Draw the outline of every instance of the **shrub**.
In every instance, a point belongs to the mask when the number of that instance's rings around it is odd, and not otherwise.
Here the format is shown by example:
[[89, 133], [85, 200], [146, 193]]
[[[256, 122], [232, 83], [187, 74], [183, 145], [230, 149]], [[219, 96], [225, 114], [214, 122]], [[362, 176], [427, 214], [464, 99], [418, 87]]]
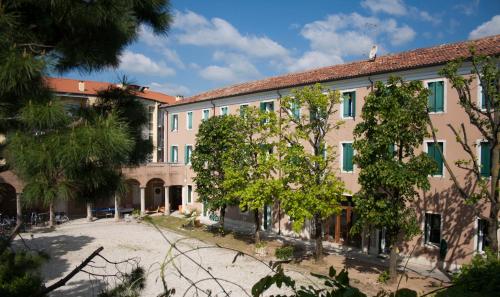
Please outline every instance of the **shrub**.
[[390, 278], [390, 275], [388, 271], [386, 270], [379, 274], [377, 281], [380, 283], [382, 283], [386, 284]]
[[275, 255], [277, 259], [282, 260], [287, 260], [293, 257], [294, 249], [294, 247], [292, 246], [282, 246], [284, 247], [280, 247], [275, 250]]
[[476, 255], [472, 260], [470, 264], [463, 265], [459, 273], [453, 277], [453, 285], [437, 294], [436, 297], [458, 296], [459, 297], [474, 297], [498, 296], [500, 289], [500, 260], [491, 250], [487, 250], [484, 255]]

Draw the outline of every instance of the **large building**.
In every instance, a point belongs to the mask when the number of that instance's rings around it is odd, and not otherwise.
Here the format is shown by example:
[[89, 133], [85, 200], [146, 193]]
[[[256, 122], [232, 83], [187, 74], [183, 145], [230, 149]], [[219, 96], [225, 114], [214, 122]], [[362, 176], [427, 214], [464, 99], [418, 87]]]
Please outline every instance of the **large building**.
[[[438, 145], [429, 138], [419, 148], [435, 157], [440, 170], [430, 177], [431, 190], [420, 193], [420, 199], [411, 205], [416, 211], [421, 227], [422, 235], [402, 246], [402, 255], [414, 249], [411, 260], [426, 263], [436, 263], [439, 253], [439, 245], [442, 238], [448, 242], [448, 252], [446, 258], [447, 268], [453, 268], [467, 261], [477, 252], [482, 252], [487, 243], [485, 239], [485, 221], [480, 217], [487, 217], [489, 205], [482, 200], [479, 204], [483, 211], [476, 212], [477, 207], [468, 206], [455, 190], [435, 146], [441, 146], [461, 182], [466, 183], [465, 171], [459, 169], [453, 164], [455, 160], [468, 158], [466, 154], [457, 142], [447, 124], [459, 125], [464, 122], [471, 144], [476, 145], [480, 156], [482, 146], [487, 146], [479, 132], [469, 122], [467, 116], [458, 103], [458, 95], [449, 82], [437, 73], [449, 61], [470, 56], [469, 48], [473, 44], [479, 54], [500, 55], [500, 35], [476, 40], [414, 50], [365, 60], [279, 76], [235, 85], [206, 92], [161, 107], [165, 112], [165, 142], [164, 159], [168, 161], [171, 175], [165, 183], [178, 186], [180, 182], [186, 191], [181, 204], [203, 209], [197, 198], [195, 185], [192, 179], [194, 175], [190, 165], [190, 157], [195, 145], [195, 137], [201, 121], [210, 117], [228, 114], [239, 114], [240, 107], [249, 105], [270, 111], [280, 111], [280, 98], [291, 93], [292, 89], [320, 82], [325, 89], [338, 90], [344, 95], [335, 120], [343, 119], [345, 123], [339, 130], [327, 136], [328, 145], [334, 147], [337, 155], [335, 168], [351, 193], [355, 193], [361, 188], [357, 182], [359, 170], [352, 162], [353, 129], [360, 120], [361, 108], [375, 81], [386, 81], [390, 75], [400, 76], [407, 80], [419, 80], [433, 90], [431, 118], [437, 130]], [[374, 254], [385, 253], [388, 245], [385, 239], [384, 230], [371, 230], [367, 240], [351, 236], [349, 230], [357, 216], [350, 203], [346, 203], [341, 214], [333, 217], [325, 224], [325, 239], [339, 244], [356, 246]], [[277, 204], [263, 209], [262, 229], [286, 234], [291, 232], [289, 221]], [[225, 221], [236, 226], [252, 228], [254, 215], [231, 208]], [[479, 105], [482, 99], [479, 83], [476, 79], [471, 87]], [[471, 64], [466, 62], [460, 70], [460, 74], [467, 75], [471, 72]], [[302, 235], [308, 236], [307, 226]], [[484, 162], [488, 162], [487, 157], [479, 158]]]
[[[120, 206], [139, 209], [143, 212], [165, 208], [168, 213], [179, 209], [196, 208], [206, 217], [208, 213], [198, 198], [193, 180], [195, 174], [190, 165], [191, 154], [195, 148], [196, 136], [200, 123], [209, 117], [227, 114], [238, 114], [241, 106], [255, 106], [271, 112], [280, 110], [280, 98], [289, 94], [293, 89], [320, 82], [325, 89], [338, 90], [344, 95], [336, 117], [345, 121], [343, 127], [327, 136], [328, 145], [334, 148], [337, 162], [335, 168], [351, 193], [356, 193], [360, 188], [357, 181], [359, 170], [352, 162], [353, 129], [360, 119], [361, 108], [375, 81], [386, 81], [390, 75], [398, 75], [407, 80], [419, 80], [433, 90], [431, 119], [438, 130], [437, 135], [439, 143], [435, 145], [431, 138], [425, 140], [419, 149], [430, 153], [440, 165], [439, 154], [434, 154], [437, 145], [441, 146], [461, 182], [467, 183], [465, 172], [456, 168], [453, 161], [468, 158], [447, 126], [465, 124], [471, 144], [477, 147], [480, 160], [488, 162], [486, 157], [481, 158], [481, 149], [484, 143], [481, 135], [469, 122], [465, 113], [458, 104], [458, 95], [449, 82], [437, 73], [449, 61], [470, 56], [469, 49], [472, 43], [479, 54], [500, 55], [500, 35], [481, 39], [414, 50], [365, 60], [279, 76], [235, 85], [202, 93], [188, 98], [173, 97], [149, 91], [145, 88], [137, 87], [138, 95], [147, 106], [150, 114], [150, 124], [145, 129], [146, 136], [152, 138], [155, 146], [150, 162], [135, 168], [124, 168], [123, 172], [128, 179], [129, 195]], [[423, 234], [404, 244], [400, 254], [405, 255], [412, 251], [412, 261], [431, 264], [436, 263], [441, 239], [445, 239], [448, 244], [446, 267], [452, 269], [470, 260], [471, 256], [482, 251], [487, 243], [485, 239], [485, 221], [480, 218], [488, 215], [489, 205], [482, 200], [477, 207], [468, 206], [455, 190], [449, 178], [449, 174], [441, 163], [437, 174], [430, 176], [431, 190], [420, 193], [420, 198], [411, 205], [416, 211]], [[348, 232], [356, 218], [352, 203], [345, 203], [341, 214], [331, 217], [325, 224], [325, 239], [340, 245], [357, 247], [373, 254], [385, 253], [388, 245], [385, 239], [384, 230], [370, 230], [366, 237], [353, 237]], [[73, 104], [91, 104], [97, 90], [107, 87], [107, 83], [61, 79], [49, 79], [50, 84], [61, 99]], [[263, 210], [262, 227], [265, 231], [292, 234], [289, 221], [277, 203]], [[226, 222], [236, 227], [252, 229], [253, 225], [253, 215], [235, 208], [228, 210]], [[12, 193], [9, 199], [0, 200], [1, 209], [15, 201], [15, 196], [22, 194], [22, 183], [10, 172], [2, 172], [0, 176], [0, 182], [8, 183]], [[58, 206], [70, 214], [84, 214], [84, 205], [69, 204]], [[479, 82], [475, 79], [471, 89], [480, 107], [482, 98]], [[459, 71], [464, 75], [469, 75], [472, 67], [467, 61]], [[307, 225], [301, 236], [308, 237], [311, 231]], [[102, 206], [112, 206], [114, 202], [111, 198]]]

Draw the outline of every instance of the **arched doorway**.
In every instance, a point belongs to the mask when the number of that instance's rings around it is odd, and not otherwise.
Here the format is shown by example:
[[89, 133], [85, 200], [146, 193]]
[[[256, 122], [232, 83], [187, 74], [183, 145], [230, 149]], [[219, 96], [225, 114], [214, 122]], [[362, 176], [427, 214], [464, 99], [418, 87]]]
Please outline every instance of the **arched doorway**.
[[16, 214], [16, 192], [15, 188], [11, 185], [7, 183], [0, 183], [0, 213], [3, 215], [11, 216], [15, 216]]
[[146, 185], [145, 200], [145, 207], [147, 211], [159, 211], [160, 207], [164, 207], [164, 196], [165, 198], [164, 181], [158, 178], [154, 178], [149, 181]]
[[125, 208], [129, 208], [140, 209], [140, 184], [137, 180], [133, 179], [128, 179], [130, 180], [126, 180], [126, 183], [127, 191], [125, 196], [121, 202], [121, 205]]

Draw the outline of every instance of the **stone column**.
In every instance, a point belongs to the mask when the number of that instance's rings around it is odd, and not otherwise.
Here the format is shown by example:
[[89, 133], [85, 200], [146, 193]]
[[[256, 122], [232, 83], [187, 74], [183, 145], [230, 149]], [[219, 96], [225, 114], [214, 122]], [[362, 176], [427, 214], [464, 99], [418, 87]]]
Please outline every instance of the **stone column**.
[[115, 221], [119, 221], [120, 220], [119, 203], [119, 195], [115, 193], [114, 197], [115, 211], [114, 217]]
[[22, 223], [22, 210], [21, 197], [22, 193], [16, 193], [16, 224], [18, 224], [18, 225]]
[[168, 186], [164, 186], [164, 197], [165, 203], [164, 201], [164, 206], [165, 212], [164, 210], [164, 215], [170, 215], [170, 211], [169, 196], [169, 188]]
[[86, 203], [87, 213], [87, 221], [91, 222], [93, 220], [92, 211], [92, 203], [88, 202]]
[[184, 208], [187, 204], [188, 189], [187, 185], [184, 185], [182, 188], [182, 204]]
[[140, 187], [140, 204], [141, 202], [140, 209], [141, 215], [144, 215], [145, 213], [145, 187]]

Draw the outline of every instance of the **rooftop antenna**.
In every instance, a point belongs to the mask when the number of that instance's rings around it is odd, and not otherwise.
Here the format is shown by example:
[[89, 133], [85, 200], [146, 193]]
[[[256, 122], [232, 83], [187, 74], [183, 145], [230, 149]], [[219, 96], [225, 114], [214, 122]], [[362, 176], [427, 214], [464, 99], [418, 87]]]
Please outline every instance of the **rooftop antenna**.
[[374, 61], [376, 57], [377, 51], [377, 45], [373, 45], [370, 51], [369, 55], [369, 59], [370, 61]]

